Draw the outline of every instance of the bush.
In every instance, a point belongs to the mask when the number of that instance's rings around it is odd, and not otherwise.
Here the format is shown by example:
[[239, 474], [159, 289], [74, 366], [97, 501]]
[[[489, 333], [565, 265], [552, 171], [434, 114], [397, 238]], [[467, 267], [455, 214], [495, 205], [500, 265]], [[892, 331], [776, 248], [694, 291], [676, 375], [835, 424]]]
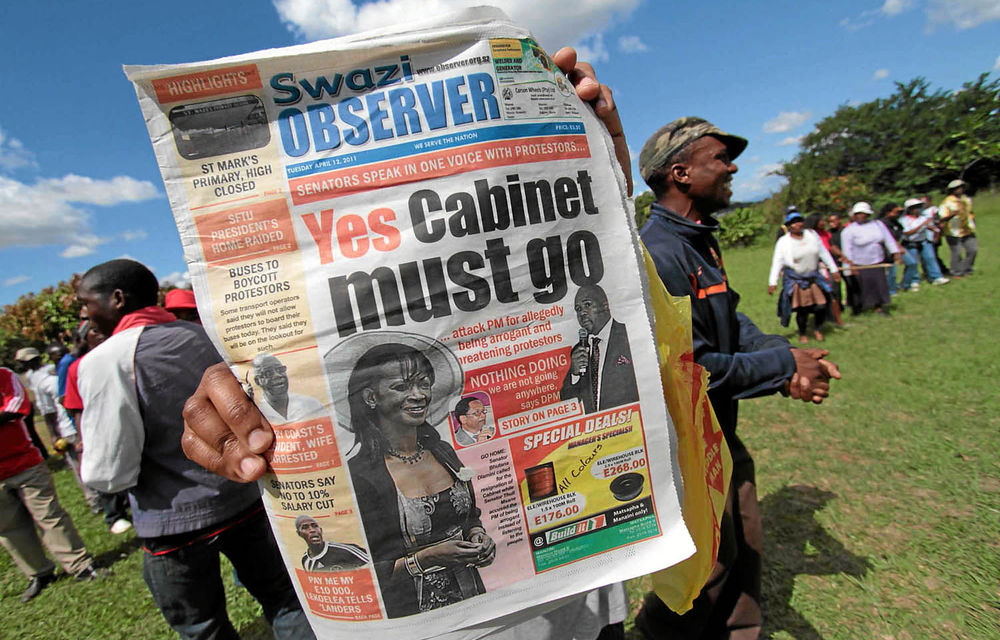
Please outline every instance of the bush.
[[646, 191], [635, 198], [634, 202], [635, 208], [635, 220], [637, 228], [641, 229], [644, 224], [648, 221], [650, 213], [649, 214], [650, 205], [654, 202], [655, 198], [652, 191]]
[[761, 235], [769, 228], [764, 210], [759, 207], [755, 206], [739, 207], [719, 217], [721, 228], [718, 235], [718, 239], [722, 247], [744, 247], [752, 245], [754, 240]]

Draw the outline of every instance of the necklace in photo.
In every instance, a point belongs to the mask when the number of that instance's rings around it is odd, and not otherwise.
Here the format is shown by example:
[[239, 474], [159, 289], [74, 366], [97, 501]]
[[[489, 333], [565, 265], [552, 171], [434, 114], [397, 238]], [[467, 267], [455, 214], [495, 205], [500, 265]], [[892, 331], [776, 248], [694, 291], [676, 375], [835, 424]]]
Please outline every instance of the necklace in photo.
[[424, 452], [424, 448], [422, 443], [417, 443], [417, 449], [413, 454], [405, 455], [398, 452], [391, 448], [387, 449], [387, 454], [408, 464], [415, 464], [421, 460]]

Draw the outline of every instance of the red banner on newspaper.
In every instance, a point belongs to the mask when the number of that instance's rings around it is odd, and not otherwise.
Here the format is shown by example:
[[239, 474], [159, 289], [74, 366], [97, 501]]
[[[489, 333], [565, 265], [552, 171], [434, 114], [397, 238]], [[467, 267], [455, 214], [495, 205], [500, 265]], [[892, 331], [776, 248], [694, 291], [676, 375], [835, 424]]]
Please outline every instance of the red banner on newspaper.
[[176, 76], [154, 80], [152, 84], [158, 101], [163, 104], [218, 95], [230, 94], [235, 91], [257, 89], [261, 88], [261, 81], [256, 65], [251, 64], [236, 67], [232, 67]]
[[295, 570], [311, 612], [322, 617], [337, 620], [373, 620], [382, 618], [370, 571], [366, 569], [334, 572], [308, 572], [301, 569]]
[[195, 223], [206, 260], [209, 265], [227, 264], [251, 258], [290, 252], [298, 249], [291, 218], [286, 201], [282, 199], [261, 202], [202, 215], [195, 218]]
[[[294, 204], [298, 205], [327, 200], [334, 197], [381, 188], [503, 166], [547, 161], [590, 157], [589, 145], [585, 135], [549, 136], [526, 139], [504, 140], [446, 149], [431, 153], [361, 166], [290, 180], [289, 186]], [[545, 148], [558, 146], [560, 150], [542, 154], [531, 152], [540, 145]]]
[[327, 416], [312, 420], [292, 423], [274, 427], [275, 437], [275, 447], [270, 467], [277, 473], [305, 473], [340, 466], [340, 457], [332, 422]]

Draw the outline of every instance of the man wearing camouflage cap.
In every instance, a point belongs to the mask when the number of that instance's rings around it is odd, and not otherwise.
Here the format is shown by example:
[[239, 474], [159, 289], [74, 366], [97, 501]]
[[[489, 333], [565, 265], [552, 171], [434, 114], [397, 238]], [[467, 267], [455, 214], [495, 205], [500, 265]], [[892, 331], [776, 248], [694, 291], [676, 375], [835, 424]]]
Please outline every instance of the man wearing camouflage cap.
[[828, 395], [830, 378], [840, 378], [836, 366], [825, 360], [826, 350], [792, 348], [784, 337], [763, 334], [748, 317], [736, 311], [740, 296], [730, 288], [714, 232], [720, 227], [710, 215], [730, 206], [732, 176], [738, 171], [733, 161], [747, 146], [746, 139], [726, 133], [702, 118], [684, 117], [665, 125], [644, 144], [639, 157], [639, 171], [657, 199], [650, 207], [650, 218], [640, 233], [666, 288], [672, 295], [691, 297], [694, 357], [710, 374], [709, 396], [733, 456], [733, 476], [723, 521], [717, 565], [690, 612], [678, 616], [650, 592], [635, 623], [647, 638], [757, 638], [761, 626], [760, 587], [761, 520], [756, 496], [753, 459], [736, 435], [737, 400], [782, 392], [798, 399], [820, 403]]

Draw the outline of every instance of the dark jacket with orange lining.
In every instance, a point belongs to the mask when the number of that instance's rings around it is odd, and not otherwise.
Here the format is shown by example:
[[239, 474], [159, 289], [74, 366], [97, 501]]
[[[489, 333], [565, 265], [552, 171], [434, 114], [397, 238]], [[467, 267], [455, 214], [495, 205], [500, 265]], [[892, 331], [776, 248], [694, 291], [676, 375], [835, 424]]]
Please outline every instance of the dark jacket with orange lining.
[[650, 209], [651, 217], [641, 230], [640, 235], [656, 266], [658, 274], [671, 295], [691, 297], [694, 359], [710, 373], [709, 397], [736, 461], [748, 455], [735, 433], [738, 400], [772, 394], [783, 390], [785, 383], [795, 372], [795, 363], [789, 342], [784, 337], [763, 334], [748, 317], [736, 310], [741, 296], [729, 287], [719, 247], [713, 233], [720, 227], [716, 221], [699, 224], [654, 203]]

